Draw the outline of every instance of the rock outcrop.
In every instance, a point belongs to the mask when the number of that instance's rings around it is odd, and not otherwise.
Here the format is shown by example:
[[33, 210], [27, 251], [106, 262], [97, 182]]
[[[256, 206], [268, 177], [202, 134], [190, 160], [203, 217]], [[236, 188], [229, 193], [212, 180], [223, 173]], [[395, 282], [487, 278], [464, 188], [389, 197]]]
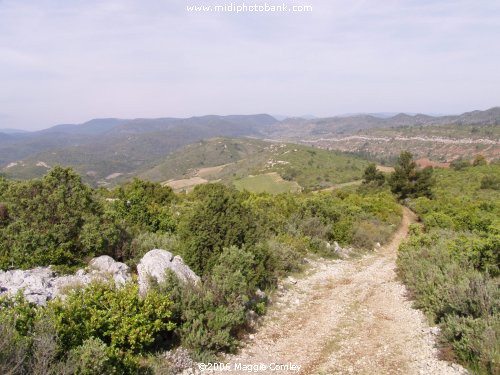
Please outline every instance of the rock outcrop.
[[[108, 256], [104, 255], [91, 260], [87, 268], [78, 270], [74, 275], [57, 276], [51, 267], [39, 267], [28, 270], [20, 270], [0, 271], [0, 295], [6, 294], [14, 295], [22, 291], [27, 301], [40, 305], [46, 305], [48, 301], [58, 296], [64, 297], [67, 292], [75, 287], [84, 286], [96, 281], [114, 281], [115, 285], [120, 286], [132, 280], [129, 267], [125, 263], [118, 262]], [[164, 279], [166, 271], [171, 270], [182, 282], [196, 284], [201, 280], [183, 261], [182, 258], [164, 250], [154, 249], [144, 255], [137, 267], [139, 288], [142, 294], [146, 293], [149, 287], [150, 277], [161, 283]]]
[[0, 271], [0, 295], [7, 294], [14, 295], [22, 290], [25, 297], [29, 302], [39, 305], [45, 305], [48, 300], [53, 298], [56, 292], [53, 281], [56, 277], [55, 272], [48, 267], [39, 267], [29, 270], [24, 270]]
[[171, 270], [178, 278], [182, 282], [196, 284], [200, 282], [200, 277], [198, 276], [185, 264], [180, 256], [173, 256], [173, 254], [168, 251], [160, 249], [153, 249], [144, 255], [137, 267], [139, 288], [141, 293], [142, 294], [146, 293], [149, 287], [150, 278], [152, 278], [158, 282], [164, 281], [166, 272], [167, 270]]
[[335, 241], [333, 245], [333, 246], [329, 243], [327, 243], [327, 248], [329, 249], [333, 248], [333, 250], [334, 254], [335, 254], [342, 259], [349, 258], [352, 252], [352, 248], [343, 248]]
[[112, 257], [104, 255], [91, 260], [88, 267], [91, 275], [107, 275], [111, 276], [117, 285], [122, 285], [127, 282], [131, 281], [130, 269], [126, 264], [119, 262], [115, 261]]
[[68, 290], [77, 286], [82, 286], [87, 285], [93, 281], [101, 281], [114, 280], [116, 285], [122, 285], [126, 282], [131, 280], [129, 267], [123, 263], [114, 260], [108, 256], [101, 256], [91, 260], [87, 269], [80, 269], [73, 275], [57, 276], [55, 272], [49, 267], [39, 267], [28, 270], [0, 271], [0, 295], [4, 294], [15, 295], [22, 289], [25, 298], [30, 302], [39, 305], [46, 305], [47, 301], [60, 295], [64, 295]]

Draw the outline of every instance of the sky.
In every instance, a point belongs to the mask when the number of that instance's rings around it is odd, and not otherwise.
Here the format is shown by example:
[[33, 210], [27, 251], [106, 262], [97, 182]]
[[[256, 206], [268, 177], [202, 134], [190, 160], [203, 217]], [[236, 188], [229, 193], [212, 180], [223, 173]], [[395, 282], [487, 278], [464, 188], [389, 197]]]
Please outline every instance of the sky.
[[[188, 12], [186, 7], [193, 5], [230, 5], [231, 0], [0, 0], [0, 128], [39, 129], [62, 123], [81, 123], [93, 118], [111, 117], [124, 118], [188, 117], [209, 114], [242, 114], [265, 113], [295, 116], [309, 114], [320, 116], [365, 112], [413, 112], [450, 114], [500, 106], [500, 0], [267, 0], [267, 5], [312, 5], [312, 12], [217, 12]], [[266, 1], [232, 0], [232, 4], [261, 5]]]

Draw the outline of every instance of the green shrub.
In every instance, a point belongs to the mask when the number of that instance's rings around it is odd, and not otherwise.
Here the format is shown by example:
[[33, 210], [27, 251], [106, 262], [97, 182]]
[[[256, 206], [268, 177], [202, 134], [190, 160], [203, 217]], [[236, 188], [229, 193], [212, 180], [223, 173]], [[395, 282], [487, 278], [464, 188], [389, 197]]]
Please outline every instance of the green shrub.
[[256, 264], [253, 254], [247, 251], [234, 247], [224, 249], [212, 271], [209, 278], [209, 282], [215, 298], [218, 304], [231, 305], [239, 305], [243, 306], [249, 302], [252, 295], [255, 291], [260, 282], [255, 272]]
[[500, 319], [498, 315], [491, 318], [476, 318], [450, 315], [445, 318], [442, 324], [443, 337], [450, 343], [456, 354], [461, 361], [469, 364], [476, 373], [498, 374], [500, 371], [499, 355], [500, 351]]
[[354, 218], [350, 216], [342, 218], [333, 224], [332, 223], [328, 238], [330, 241], [334, 241], [338, 242], [341, 246], [347, 245], [352, 243], [353, 237], [353, 224]]
[[137, 285], [130, 283], [121, 288], [117, 288], [113, 285], [95, 283], [85, 288], [71, 291], [64, 301], [56, 300], [49, 305], [54, 314], [57, 333], [63, 350], [70, 350], [83, 344], [85, 340], [93, 337], [98, 338], [111, 348], [131, 353], [139, 353], [150, 347], [161, 336], [165, 335], [174, 328], [174, 323], [170, 320], [172, 303], [168, 297], [154, 292], [148, 293], [143, 299], [139, 295]]
[[8, 210], [9, 221], [0, 230], [0, 268], [16, 267], [23, 268], [52, 264], [59, 265], [71, 265], [83, 263], [86, 258], [104, 254], [112, 254], [120, 247], [123, 236], [120, 227], [108, 216], [104, 214], [104, 209], [90, 188], [83, 184], [80, 177], [70, 169], [55, 167], [44, 178], [21, 182], [11, 182], [2, 194]]
[[235, 351], [238, 341], [235, 335], [243, 328], [245, 321], [245, 308], [240, 302], [232, 305], [223, 305], [208, 286], [195, 287], [180, 283], [176, 276], [169, 273], [164, 282], [158, 285], [158, 290], [171, 296], [174, 302], [173, 309], [173, 317], [177, 323], [176, 335], [183, 346], [192, 350], [196, 358], [201, 361], [214, 359], [216, 354], [221, 351]]
[[29, 336], [34, 327], [37, 315], [37, 308], [26, 300], [20, 291], [17, 295], [10, 297], [8, 295], [0, 296], [0, 322], [4, 323], [9, 326], [13, 327], [18, 334], [24, 337]]
[[459, 171], [464, 169], [470, 167], [471, 165], [470, 161], [462, 159], [455, 159], [450, 163], [450, 167], [454, 169], [455, 171]]
[[500, 178], [499, 176], [491, 175], [487, 175], [482, 178], [480, 187], [481, 189], [485, 189], [500, 190]]
[[204, 285], [197, 287], [181, 284], [173, 273], [168, 273], [164, 282], [158, 285], [158, 290], [171, 296], [174, 302], [173, 315], [177, 323], [176, 333], [183, 346], [193, 350], [199, 360], [210, 358], [220, 351], [234, 351], [238, 343], [238, 333], [244, 329], [246, 322], [246, 311], [259, 303], [254, 297], [256, 289], [263, 281], [258, 270], [259, 266], [258, 259], [251, 251], [234, 247], [230, 247], [223, 250], [217, 263], [213, 268]]
[[415, 298], [415, 305], [424, 310], [433, 322], [441, 324], [443, 331], [443, 337], [452, 347], [460, 360], [479, 371], [494, 374], [498, 369], [498, 347], [500, 300], [500, 278], [491, 276], [489, 270], [494, 269], [493, 265], [485, 269], [484, 263], [478, 262], [477, 252], [484, 248], [484, 239], [477, 235], [456, 233], [451, 231], [436, 230], [426, 234], [417, 229], [413, 229], [410, 238], [400, 246], [398, 261], [399, 273]]
[[424, 216], [423, 221], [423, 222], [426, 227], [433, 228], [441, 228], [443, 229], [448, 228], [452, 228], [454, 227], [454, 223], [453, 218], [446, 214], [442, 212], [433, 212], [429, 214]]
[[179, 235], [182, 246], [182, 255], [187, 264], [199, 275], [207, 274], [213, 267], [223, 249], [234, 245], [238, 247], [256, 243], [258, 238], [256, 224], [251, 211], [242, 204], [239, 193], [234, 189], [229, 188], [221, 184], [197, 185], [193, 192], [194, 204], [181, 220], [179, 227]]
[[114, 362], [113, 354], [110, 354], [111, 350], [100, 338], [91, 337], [83, 341], [83, 344], [71, 350], [64, 365], [65, 369], [65, 373], [79, 375], [90, 375], [113, 374], [118, 374], [119, 370]]
[[176, 224], [172, 214], [169, 209], [170, 205], [175, 199], [175, 195], [170, 187], [155, 183], [134, 178], [133, 181], [118, 188], [113, 192], [117, 200], [112, 204], [119, 217], [123, 219], [130, 226], [139, 231], [146, 231], [155, 232], [159, 231], [168, 232], [174, 232]]

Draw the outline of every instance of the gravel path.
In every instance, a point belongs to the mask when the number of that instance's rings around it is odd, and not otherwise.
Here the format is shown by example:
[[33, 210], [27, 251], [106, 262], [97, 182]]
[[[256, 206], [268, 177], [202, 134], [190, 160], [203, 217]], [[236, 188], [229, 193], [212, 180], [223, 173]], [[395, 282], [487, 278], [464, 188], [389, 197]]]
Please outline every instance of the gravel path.
[[413, 214], [405, 209], [401, 226], [390, 243], [377, 251], [361, 258], [344, 261], [316, 261], [311, 263], [310, 269], [303, 277], [296, 280], [290, 278], [284, 285], [284, 289], [276, 296], [273, 306], [253, 335], [249, 335], [238, 354], [226, 357], [223, 361], [233, 363], [233, 373], [249, 373], [249, 370], [234, 371], [234, 364], [293, 364], [300, 367], [299, 371], [261, 371], [257, 373], [301, 374], [467, 374], [460, 366], [439, 360], [435, 346], [437, 329], [429, 327], [422, 313], [412, 308], [411, 303], [406, 297], [406, 288], [395, 278], [397, 248], [408, 232], [408, 225], [415, 220]]

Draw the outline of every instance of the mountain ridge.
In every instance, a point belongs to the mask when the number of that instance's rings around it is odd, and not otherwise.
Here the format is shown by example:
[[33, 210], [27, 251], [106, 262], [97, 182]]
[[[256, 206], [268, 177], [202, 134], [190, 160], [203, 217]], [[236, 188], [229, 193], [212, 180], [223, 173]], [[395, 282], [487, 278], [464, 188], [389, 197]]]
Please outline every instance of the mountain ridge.
[[[346, 135], [363, 134], [373, 129], [410, 128], [422, 134], [433, 126], [446, 126], [446, 133], [461, 130], [461, 134], [465, 134], [464, 129], [476, 126], [487, 130], [479, 133], [496, 135], [497, 131], [490, 131], [488, 127], [497, 128], [500, 123], [500, 107], [495, 107], [485, 111], [471, 111], [460, 115], [435, 117], [419, 114], [413, 116], [401, 113], [388, 118], [382, 118], [367, 114], [359, 114], [355, 116], [306, 119], [302, 118], [291, 118], [280, 121], [267, 114], [218, 116], [214, 115], [198, 116], [187, 118], [166, 117], [153, 119], [124, 119], [114, 118], [94, 119], [81, 124], [64, 124], [39, 131], [19, 134], [0, 134], [0, 166], [6, 175], [21, 178], [27, 178], [39, 176], [45, 173], [47, 166], [59, 165], [72, 166], [93, 183], [104, 180], [111, 175], [125, 178], [136, 174], [140, 171], [153, 168], [170, 154], [181, 147], [206, 139], [217, 137], [271, 139], [288, 142], [296, 142]], [[366, 153], [362, 142], [348, 151]]]

